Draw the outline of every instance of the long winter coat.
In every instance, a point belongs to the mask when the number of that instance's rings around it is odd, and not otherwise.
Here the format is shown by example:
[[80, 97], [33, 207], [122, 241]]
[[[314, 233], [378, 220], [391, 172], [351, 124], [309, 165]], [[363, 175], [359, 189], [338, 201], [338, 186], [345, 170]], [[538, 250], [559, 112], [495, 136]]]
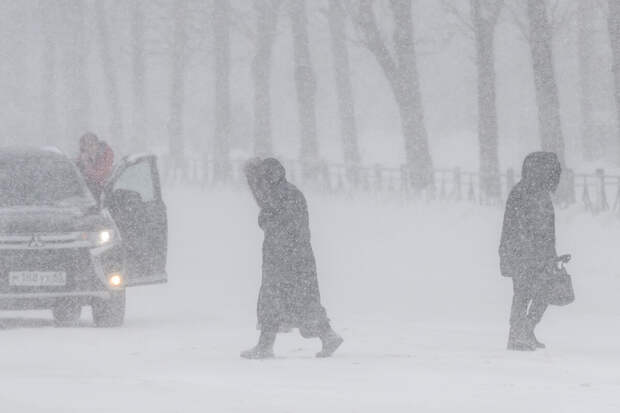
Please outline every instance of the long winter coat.
[[536, 152], [527, 156], [524, 162], [522, 172], [522, 179], [512, 190], [507, 201], [499, 251], [501, 271], [502, 275], [510, 277], [532, 274], [540, 274], [557, 256], [555, 242], [555, 217], [551, 194], [557, 189], [561, 173], [561, 167], [557, 157], [554, 153], [546, 152]]
[[260, 207], [259, 225], [264, 232], [262, 276], [262, 282], [258, 300], [257, 311], [259, 327], [266, 330], [285, 330], [298, 327], [305, 337], [317, 336], [328, 324], [325, 310], [321, 304], [314, 254], [311, 245], [311, 238], [307, 205], [305, 197], [297, 188], [286, 180], [283, 166], [271, 158], [265, 161], [253, 171], [257, 174], [250, 184]]

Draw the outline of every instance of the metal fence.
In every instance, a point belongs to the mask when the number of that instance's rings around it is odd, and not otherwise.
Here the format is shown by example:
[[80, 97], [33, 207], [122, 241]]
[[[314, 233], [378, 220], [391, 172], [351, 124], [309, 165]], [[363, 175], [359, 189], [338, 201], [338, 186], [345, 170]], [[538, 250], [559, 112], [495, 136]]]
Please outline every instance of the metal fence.
[[[456, 168], [450, 169], [435, 169], [434, 174], [434, 184], [424, 191], [415, 191], [410, 184], [410, 171], [405, 165], [398, 168], [379, 165], [365, 166], [350, 166], [339, 163], [323, 162], [315, 163], [311, 167], [296, 160], [282, 160], [289, 180], [305, 189], [315, 190], [328, 195], [344, 197], [371, 196], [378, 199], [410, 201], [415, 200], [465, 202], [487, 205], [499, 204], [503, 202], [512, 187], [519, 180], [519, 176], [510, 169], [501, 174], [501, 198], [488, 199], [480, 187], [479, 173]], [[597, 214], [611, 211], [620, 215], [620, 175], [609, 175], [602, 169], [598, 169], [591, 174], [575, 174], [570, 170], [565, 171], [563, 179], [566, 190], [564, 199], [559, 203], [561, 207], [579, 205], [587, 212]], [[242, 160], [230, 161], [227, 166], [226, 182], [217, 179], [216, 165], [212, 160], [187, 159], [173, 167], [164, 157], [162, 163], [163, 178], [166, 184], [172, 186], [189, 185], [205, 189], [224, 185], [241, 187], [245, 185]]]

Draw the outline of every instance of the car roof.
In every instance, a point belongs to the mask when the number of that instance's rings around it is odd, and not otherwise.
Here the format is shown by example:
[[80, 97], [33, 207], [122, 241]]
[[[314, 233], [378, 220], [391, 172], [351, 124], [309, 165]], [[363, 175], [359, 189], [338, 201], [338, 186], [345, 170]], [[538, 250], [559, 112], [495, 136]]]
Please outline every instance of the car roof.
[[14, 147], [4, 147], [0, 148], [0, 158], [5, 159], [30, 157], [37, 158], [46, 158], [62, 160], [69, 160], [67, 156], [63, 152], [56, 148], [52, 147], [38, 147], [16, 146]]

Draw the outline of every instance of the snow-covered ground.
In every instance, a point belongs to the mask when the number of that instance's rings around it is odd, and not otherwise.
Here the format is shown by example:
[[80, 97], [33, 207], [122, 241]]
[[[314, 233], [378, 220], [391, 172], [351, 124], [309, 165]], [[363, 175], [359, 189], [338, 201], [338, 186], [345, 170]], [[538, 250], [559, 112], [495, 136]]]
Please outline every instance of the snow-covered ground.
[[259, 283], [261, 234], [256, 225], [256, 208], [248, 194], [229, 191], [194, 193], [188, 190], [167, 191], [170, 221], [169, 285], [138, 288], [129, 292], [126, 326], [120, 329], [102, 330], [92, 328], [89, 311], [85, 312], [81, 328], [55, 329], [48, 313], [3, 313], [0, 322], [0, 406], [4, 412], [84, 412], [455, 412], [620, 412], [620, 221], [610, 217], [593, 217], [573, 211], [562, 211], [558, 219], [559, 252], [575, 254], [572, 270], [578, 301], [567, 308], [551, 308], [539, 329], [538, 336], [550, 349], [534, 353], [513, 353], [504, 351], [512, 284], [498, 275], [497, 250], [501, 210], [463, 204], [382, 204], [372, 201], [354, 202], [309, 196], [314, 241], [324, 304], [346, 342], [333, 359], [318, 360], [313, 357], [320, 347], [318, 340], [304, 340], [294, 333], [279, 337], [276, 347], [277, 359], [266, 361], [240, 360], [238, 352], [255, 344], [255, 303]]

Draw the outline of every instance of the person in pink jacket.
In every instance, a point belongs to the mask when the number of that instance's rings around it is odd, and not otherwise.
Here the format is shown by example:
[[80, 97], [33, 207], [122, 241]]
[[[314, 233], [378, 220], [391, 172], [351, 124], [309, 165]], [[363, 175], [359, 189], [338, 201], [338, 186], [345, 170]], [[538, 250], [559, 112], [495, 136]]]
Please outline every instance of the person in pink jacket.
[[89, 132], [80, 137], [79, 148], [78, 166], [84, 177], [89, 188], [97, 200], [99, 199], [103, 190], [106, 181], [113, 172], [114, 158], [114, 153], [110, 146], [105, 141], [101, 140], [94, 134]]

